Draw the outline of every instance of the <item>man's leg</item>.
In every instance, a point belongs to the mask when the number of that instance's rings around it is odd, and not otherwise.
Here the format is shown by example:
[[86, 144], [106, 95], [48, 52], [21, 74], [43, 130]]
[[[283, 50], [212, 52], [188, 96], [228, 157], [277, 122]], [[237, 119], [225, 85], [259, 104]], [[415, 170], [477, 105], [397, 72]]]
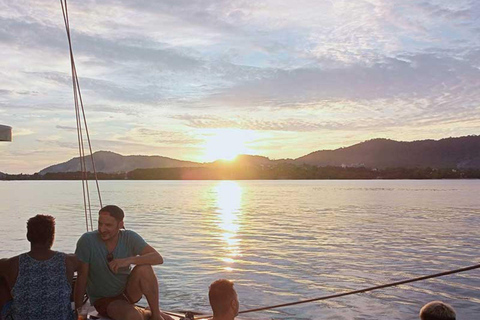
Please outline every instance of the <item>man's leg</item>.
[[135, 306], [127, 301], [123, 300], [117, 300], [110, 303], [107, 308], [107, 312], [109, 317], [115, 320], [144, 320], [149, 318], [144, 316]]
[[141, 299], [142, 295], [145, 295], [151, 311], [151, 320], [173, 320], [172, 318], [160, 311], [159, 306], [158, 281], [153, 269], [150, 265], [135, 266], [129, 277], [126, 288], [126, 292], [129, 298], [135, 302]]

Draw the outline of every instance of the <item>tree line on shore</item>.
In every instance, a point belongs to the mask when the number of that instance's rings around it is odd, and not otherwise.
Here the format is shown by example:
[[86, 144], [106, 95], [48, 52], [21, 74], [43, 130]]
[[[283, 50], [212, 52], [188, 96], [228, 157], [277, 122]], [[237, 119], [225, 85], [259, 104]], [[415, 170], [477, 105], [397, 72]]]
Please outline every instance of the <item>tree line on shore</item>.
[[[338, 179], [458, 179], [480, 179], [480, 169], [431, 168], [392, 168], [380, 169], [361, 167], [345, 167], [327, 166], [323, 167], [308, 165], [297, 165], [285, 163], [274, 165], [243, 166], [224, 164], [201, 167], [140, 169], [121, 173], [97, 173], [98, 179], [103, 180], [254, 180], [313, 179], [321, 180]], [[59, 173], [33, 174], [3, 174], [0, 178], [4, 180], [82, 180], [83, 172], [57, 172]], [[94, 173], [88, 172], [88, 179], [94, 179]]]

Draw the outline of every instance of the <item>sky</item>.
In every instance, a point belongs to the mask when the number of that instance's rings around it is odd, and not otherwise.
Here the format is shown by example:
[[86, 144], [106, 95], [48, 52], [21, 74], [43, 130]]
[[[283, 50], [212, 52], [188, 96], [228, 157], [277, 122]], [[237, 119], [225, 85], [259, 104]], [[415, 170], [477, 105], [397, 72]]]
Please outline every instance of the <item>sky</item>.
[[[480, 1], [351, 0], [347, 1], [303, 0], [157, 0], [70, 0], [68, 4], [73, 46], [93, 151], [106, 150], [126, 155], [158, 155], [184, 160], [204, 162], [241, 153], [261, 155], [274, 159], [299, 157], [314, 151], [340, 148], [374, 138], [385, 138], [408, 141], [480, 134]], [[68, 47], [60, 1], [44, 0], [0, 0], [0, 124], [12, 126], [14, 139], [12, 143], [0, 142], [0, 171], [10, 173], [34, 173], [50, 165], [79, 156]]]

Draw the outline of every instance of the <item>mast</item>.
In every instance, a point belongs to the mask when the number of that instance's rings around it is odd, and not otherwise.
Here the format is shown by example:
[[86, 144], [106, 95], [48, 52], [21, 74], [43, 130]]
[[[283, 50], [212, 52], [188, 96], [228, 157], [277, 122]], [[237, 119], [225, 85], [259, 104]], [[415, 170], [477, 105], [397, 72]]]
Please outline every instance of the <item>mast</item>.
[[0, 141], [12, 141], [12, 128], [9, 126], [4, 125], [0, 125]]

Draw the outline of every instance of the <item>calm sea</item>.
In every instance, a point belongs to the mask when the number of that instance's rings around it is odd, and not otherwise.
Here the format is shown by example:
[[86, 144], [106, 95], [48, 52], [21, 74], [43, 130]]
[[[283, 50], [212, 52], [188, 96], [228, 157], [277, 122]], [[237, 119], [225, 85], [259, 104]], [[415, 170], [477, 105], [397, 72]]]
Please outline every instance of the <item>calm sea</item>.
[[[209, 283], [219, 278], [234, 280], [240, 298], [241, 310], [289, 302], [358, 289], [480, 263], [480, 180], [430, 181], [118, 181], [100, 181], [104, 204], [117, 204], [126, 211], [126, 227], [139, 233], [164, 256], [165, 264], [154, 268], [159, 276], [161, 307], [170, 310], [193, 310], [209, 312], [207, 293]], [[393, 320], [417, 319], [420, 307], [426, 302], [439, 299], [450, 303], [457, 309], [458, 319], [480, 319], [480, 271], [474, 271], [363, 294], [265, 312], [248, 314], [251, 319], [329, 319], [334, 320], [386, 319]], [[13, 182], [0, 181], [0, 228], [1, 236], [0, 257], [7, 257], [29, 250], [25, 236], [25, 221], [37, 213], [51, 214], [57, 218], [57, 233], [54, 249], [73, 253], [77, 238], [85, 231], [81, 183], [77, 181], [35, 181]], [[98, 211], [98, 200], [93, 207]]]

